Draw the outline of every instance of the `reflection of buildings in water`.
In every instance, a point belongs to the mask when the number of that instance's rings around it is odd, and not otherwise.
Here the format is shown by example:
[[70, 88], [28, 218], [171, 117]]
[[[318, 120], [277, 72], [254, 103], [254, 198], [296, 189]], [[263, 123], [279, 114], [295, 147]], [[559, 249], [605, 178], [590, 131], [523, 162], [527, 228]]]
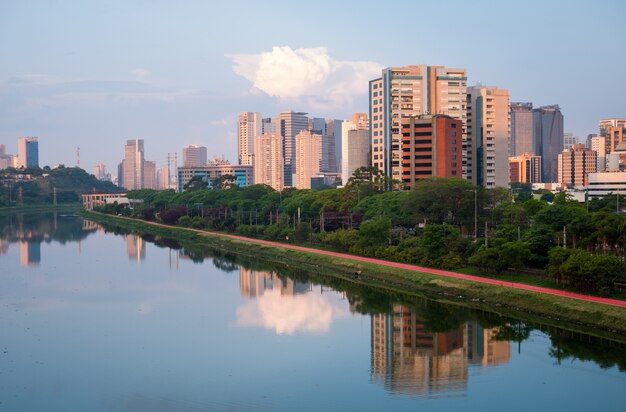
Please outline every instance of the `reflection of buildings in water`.
[[30, 241], [20, 240], [20, 264], [23, 266], [39, 266], [41, 259], [41, 243], [38, 241]]
[[393, 305], [393, 315], [379, 314], [371, 315], [372, 377], [375, 382], [384, 384], [386, 389], [395, 392], [411, 394], [427, 394], [441, 392], [464, 392], [467, 386], [469, 363], [478, 363], [482, 365], [495, 365], [509, 361], [510, 354], [510, 342], [498, 342], [493, 339], [495, 330], [484, 330], [474, 322], [467, 323], [452, 331], [435, 333], [426, 331], [423, 321], [417, 318], [410, 309], [401, 305]]
[[8, 240], [0, 238], [0, 256], [8, 253], [9, 247], [10, 242]]
[[145, 254], [146, 256], [144, 241], [140, 236], [132, 235], [126, 235], [126, 245], [127, 255], [130, 261], [134, 261], [139, 262], [145, 259]]
[[263, 296], [265, 290], [279, 290], [282, 295], [293, 295], [306, 293], [311, 290], [311, 284], [308, 282], [299, 282], [286, 277], [280, 278], [275, 272], [259, 271], [252, 270], [240, 267], [240, 291], [242, 296], [253, 297]]
[[86, 231], [96, 231], [101, 230], [101, 226], [95, 222], [84, 219], [82, 222], [82, 229]]
[[495, 338], [499, 328], [484, 329], [476, 322], [468, 322], [465, 326], [466, 330], [467, 350], [468, 359], [471, 364], [485, 366], [494, 366], [506, 363], [510, 360], [511, 352], [511, 343], [508, 341], [498, 341]]

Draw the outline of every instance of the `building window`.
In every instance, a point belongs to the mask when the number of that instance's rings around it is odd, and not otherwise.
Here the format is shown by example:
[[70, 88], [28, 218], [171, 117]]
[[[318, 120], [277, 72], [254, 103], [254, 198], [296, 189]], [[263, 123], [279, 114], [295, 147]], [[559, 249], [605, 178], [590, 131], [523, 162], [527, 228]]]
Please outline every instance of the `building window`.
[[374, 132], [374, 136], [378, 136], [378, 131], [374, 131], [373, 134]]

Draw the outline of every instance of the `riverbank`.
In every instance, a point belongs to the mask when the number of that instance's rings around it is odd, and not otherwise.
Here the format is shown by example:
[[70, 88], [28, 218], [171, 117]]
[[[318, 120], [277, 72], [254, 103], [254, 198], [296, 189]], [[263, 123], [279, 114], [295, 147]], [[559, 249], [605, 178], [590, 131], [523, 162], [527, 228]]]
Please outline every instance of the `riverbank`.
[[438, 274], [419, 271], [409, 265], [386, 265], [393, 263], [323, 251], [307, 250], [301, 247], [245, 238], [226, 234], [219, 234], [191, 229], [161, 225], [157, 226], [149, 222], [93, 213], [83, 213], [91, 220], [145, 233], [176, 239], [183, 244], [212, 248], [261, 260], [266, 260], [292, 267], [319, 272], [354, 282], [405, 293], [425, 294], [435, 299], [498, 313], [508, 316], [521, 316], [545, 323], [578, 330], [583, 328], [588, 334], [592, 329], [597, 336], [616, 335], [626, 337], [626, 308], [543, 293], [490, 283], [478, 283], [470, 278], [456, 278]]

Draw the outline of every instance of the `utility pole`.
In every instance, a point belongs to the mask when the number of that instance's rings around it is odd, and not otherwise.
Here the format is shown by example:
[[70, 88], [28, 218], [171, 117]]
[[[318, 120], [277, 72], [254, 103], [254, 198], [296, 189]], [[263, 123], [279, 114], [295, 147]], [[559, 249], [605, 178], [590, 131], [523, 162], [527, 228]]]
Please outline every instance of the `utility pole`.
[[564, 226], [563, 229], [563, 247], [566, 248], [567, 248], [567, 235], [566, 226]]

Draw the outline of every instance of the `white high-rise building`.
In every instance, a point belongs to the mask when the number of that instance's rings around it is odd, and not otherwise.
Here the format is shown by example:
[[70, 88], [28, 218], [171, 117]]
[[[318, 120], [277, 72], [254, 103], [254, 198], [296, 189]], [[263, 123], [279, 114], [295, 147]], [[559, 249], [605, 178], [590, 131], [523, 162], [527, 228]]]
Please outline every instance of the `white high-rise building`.
[[292, 187], [295, 185], [294, 178], [296, 171], [296, 150], [295, 137], [300, 131], [307, 130], [308, 126], [308, 122], [307, 113], [301, 112], [290, 111], [279, 113], [277, 129], [283, 138], [284, 168], [284, 187]]
[[238, 139], [238, 161], [240, 165], [254, 165], [254, 137], [263, 133], [263, 120], [260, 112], [243, 112], [238, 115], [237, 137]]

